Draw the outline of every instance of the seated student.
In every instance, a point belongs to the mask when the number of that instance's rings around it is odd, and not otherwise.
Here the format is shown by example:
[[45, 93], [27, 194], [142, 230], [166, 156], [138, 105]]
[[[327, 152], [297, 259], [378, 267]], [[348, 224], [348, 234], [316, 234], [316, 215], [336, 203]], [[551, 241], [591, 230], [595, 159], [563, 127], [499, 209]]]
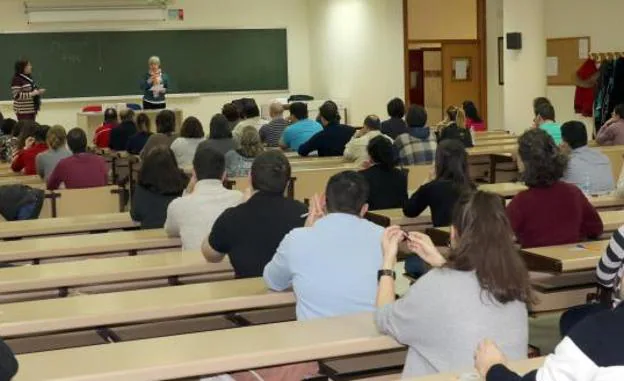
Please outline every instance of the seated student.
[[117, 151], [125, 151], [128, 144], [128, 140], [137, 133], [137, 127], [135, 121], [135, 114], [133, 110], [129, 109], [123, 109], [120, 114], [121, 123], [111, 129], [110, 134], [109, 149]]
[[308, 108], [307, 104], [300, 102], [295, 102], [289, 105], [289, 114], [290, 126], [286, 128], [283, 134], [279, 145], [283, 149], [288, 149], [294, 151], [298, 151], [300, 146], [308, 141], [313, 136], [322, 131], [323, 127], [316, 121], [309, 119]]
[[17, 142], [17, 135], [20, 133], [15, 133], [17, 122], [13, 119], [9, 118], [4, 120], [1, 126], [2, 134], [0, 137], [0, 161], [7, 163], [11, 161], [13, 154], [16, 150]]
[[264, 147], [261, 142], [258, 130], [251, 126], [247, 126], [243, 130], [240, 137], [239, 148], [229, 151], [225, 155], [226, 174], [228, 178], [245, 177], [249, 175], [253, 161], [264, 151]]
[[17, 152], [12, 161], [11, 168], [14, 172], [19, 172], [25, 175], [33, 175], [37, 174], [36, 163], [36, 159], [37, 155], [47, 150], [48, 148], [46, 141], [46, 136], [50, 126], [44, 126], [36, 125], [33, 136], [29, 136], [25, 141], [24, 147]]
[[430, 128], [426, 126], [427, 122], [427, 115], [426, 111], [423, 107], [416, 105], [412, 105], [408, 110], [406, 121], [408, 125], [408, 132], [402, 134], [397, 137], [394, 143], [394, 148], [397, 153], [401, 165], [405, 165], [428, 164], [434, 161], [437, 144], [434, 133], [432, 134]]
[[62, 183], [66, 189], [88, 188], [105, 186], [108, 185], [108, 167], [105, 159], [97, 155], [86, 152], [87, 148], [87, 139], [83, 130], [79, 128], [73, 128], [67, 134], [67, 143], [73, 155], [61, 160], [57, 165], [47, 180], [47, 189], [52, 190], [58, 189]]
[[624, 145], [624, 104], [619, 104], [614, 109], [612, 113], [612, 117], [601, 127], [596, 137], [596, 141], [600, 146]]
[[226, 103], [228, 104], [223, 105], [221, 113], [228, 121], [230, 133], [240, 121], [240, 115], [239, 111], [235, 105], [231, 103]]
[[228, 152], [236, 148], [237, 144], [234, 140], [226, 117], [220, 114], [215, 114], [210, 121], [210, 136], [197, 147], [201, 147], [210, 148], [224, 155]]
[[397, 208], [402, 208], [407, 199], [407, 176], [406, 172], [396, 168], [396, 161], [394, 157], [393, 148], [389, 140], [383, 136], [378, 136], [370, 140], [367, 149], [370, 160], [370, 166], [360, 172], [366, 179], [369, 186], [369, 196], [367, 202], [371, 211], [377, 210]]
[[208, 262], [220, 262], [227, 254], [233, 267], [237, 278], [256, 277], [262, 276], [264, 268], [272, 258], [280, 242], [292, 229], [302, 227], [305, 223], [307, 208], [302, 203], [283, 197], [291, 176], [291, 168], [287, 158], [279, 151], [272, 150], [262, 153], [254, 160], [250, 175], [252, 193], [247, 201], [235, 207], [226, 210], [215, 222], [209, 236], [203, 241], [202, 251]]
[[404, 118], [406, 109], [405, 104], [400, 98], [394, 98], [388, 103], [387, 107], [387, 111], [390, 118], [381, 124], [381, 132], [394, 140], [399, 136], [404, 133], [408, 132], [408, 126], [403, 118]]
[[336, 103], [327, 100], [320, 108], [320, 119], [323, 126], [323, 130], [310, 138], [307, 142], [301, 145], [298, 150], [299, 155], [304, 156], [308, 156], [312, 151], [317, 151], [319, 157], [336, 156], [342, 156], [344, 152], [345, 146], [354, 134], [356, 130], [351, 127], [340, 124], [340, 116]]
[[578, 120], [564, 123], [561, 127], [562, 141], [562, 150], [567, 152], [569, 159], [567, 168], [562, 179], [564, 181], [575, 185], [588, 195], [597, 195], [609, 193], [614, 190], [614, 184], [611, 163], [608, 157], [599, 150], [587, 146], [588, 142], [587, 130], [584, 124]]
[[148, 154], [150, 150], [158, 146], [164, 146], [169, 148], [177, 136], [176, 137], [175, 130], [176, 122], [175, 113], [169, 110], [161, 110], [156, 117], [156, 125], [157, 133], [150, 136], [145, 144], [143, 149], [140, 155], [142, 160]]
[[10, 381], [17, 374], [19, 366], [18, 362], [13, 352], [10, 347], [6, 344], [4, 340], [0, 339], [0, 380], [6, 381]]
[[67, 140], [67, 136], [64, 126], [56, 125], [49, 129], [46, 138], [48, 150], [37, 155], [36, 158], [36, 165], [37, 173], [42, 179], [47, 180], [57, 165], [59, 161], [72, 155], [71, 151], [66, 147]]
[[373, 139], [380, 136], [392, 143], [392, 140], [382, 133], [379, 129], [381, 125], [381, 122], [378, 116], [374, 115], [370, 115], [365, 118], [362, 128], [354, 134], [350, 141], [346, 144], [345, 149], [343, 154], [345, 161], [352, 162], [359, 166], [362, 166], [369, 161], [368, 148], [369, 142]]
[[274, 102], [270, 104], [269, 110], [271, 121], [261, 127], [259, 132], [261, 140], [267, 147], [278, 147], [280, 139], [285, 129], [288, 127], [289, 123], [284, 117], [284, 106], [279, 102]]
[[463, 102], [462, 107], [466, 116], [466, 129], [476, 132], [481, 132], [487, 130], [484, 122], [480, 116], [475, 104], [471, 100], [467, 100]]
[[562, 141], [561, 130], [561, 126], [555, 122], [555, 111], [553, 106], [549, 103], [542, 102], [537, 104], [535, 111], [535, 115], [534, 124], [536, 127], [545, 131], [552, 137], [556, 145], [560, 145]]
[[258, 132], [262, 126], [266, 124], [266, 121], [260, 117], [260, 110], [255, 100], [253, 99], [246, 99], [242, 104], [242, 113], [241, 111], [242, 120], [236, 125], [232, 131], [233, 136], [236, 141], [239, 140], [245, 127], [249, 126], [254, 127]]
[[474, 146], [471, 133], [469, 129], [467, 129], [466, 122], [466, 117], [463, 109], [453, 106], [447, 110], [447, 113], [449, 123], [440, 130], [438, 143], [448, 139], [452, 139], [460, 141], [466, 148], [470, 148]]
[[383, 234], [383, 228], [362, 218], [367, 213], [368, 186], [364, 177], [357, 172], [345, 171], [331, 177], [327, 185], [324, 200], [317, 196], [311, 201], [309, 215], [304, 228], [293, 229], [281, 242], [272, 260], [264, 269], [264, 279], [270, 289], [277, 291], [283, 291], [292, 287], [295, 291], [297, 320], [305, 320], [343, 315], [374, 310], [374, 304], [377, 282], [377, 273], [382, 263], [382, 255], [380, 242]]
[[222, 184], [225, 177], [225, 160], [223, 155], [209, 148], [205, 148], [200, 146], [196, 152], [193, 162], [193, 174], [184, 195], [172, 201], [168, 206], [166, 222], [164, 227], [167, 234], [171, 237], [181, 237], [183, 250], [200, 250], [202, 241], [210, 232], [215, 221], [222, 212], [228, 208], [237, 205], [242, 201], [243, 195], [240, 191], [226, 189]]
[[151, 129], [151, 121], [148, 116], [144, 113], [140, 113], [136, 119], [136, 125], [137, 131], [134, 135], [129, 138], [126, 146], [126, 150], [129, 154], [136, 155], [140, 154], [149, 138], [152, 134]]
[[624, 319], [624, 303], [611, 310], [605, 310], [584, 320], [573, 328], [570, 332], [556, 347], [554, 353], [548, 356], [541, 367], [523, 376], [517, 374], [508, 368], [508, 362], [505, 351], [501, 351], [492, 340], [486, 340], [478, 346], [475, 355], [475, 366], [481, 376], [487, 381], [612, 381], [624, 379], [624, 331], [621, 326]]
[[[505, 344], [505, 350], [513, 360], [525, 359], [527, 355], [528, 337], [528, 317], [527, 306], [532, 300], [528, 271], [514, 244], [512, 231], [500, 197], [486, 192], [465, 193], [457, 204], [453, 217], [451, 231], [451, 253], [448, 259], [443, 257], [427, 235], [416, 232], [406, 233], [397, 226], [387, 228], [383, 240], [384, 262], [379, 283], [375, 321], [380, 332], [387, 334], [409, 347], [408, 353], [402, 377], [406, 378], [470, 368], [474, 358], [474, 349], [484, 337], [490, 337]], [[404, 297], [395, 302], [395, 270], [398, 246], [405, 239], [407, 247], [434, 268], [414, 283]]]
[[94, 145], [99, 148], [109, 148], [110, 142], [110, 134], [112, 129], [117, 126], [118, 122], [118, 115], [116, 110], [112, 108], [107, 108], [104, 113], [104, 122], [101, 126], [96, 129], [93, 141]]
[[131, 218], [140, 223], [142, 229], [148, 229], [163, 228], [167, 217], [167, 209], [171, 201], [182, 195], [189, 181], [188, 176], [179, 168], [172, 150], [165, 147], [158, 147], [150, 151], [142, 163], [138, 176], [137, 185], [133, 195], [130, 212]]
[[200, 143], [204, 141], [204, 136], [205, 136], [202, 124], [196, 117], [187, 117], [181, 126], [180, 137], [176, 138], [171, 145], [171, 149], [174, 153], [178, 164], [180, 168], [191, 167], [195, 153]]
[[523, 181], [530, 188], [515, 196], [506, 209], [517, 239], [522, 247], [536, 247], [568, 244], [578, 242], [588, 238], [596, 238], [603, 233], [603, 225], [599, 215], [583, 193], [575, 186], [561, 181], [568, 160], [561, 152], [550, 135], [541, 129], [530, 129], [518, 138], [519, 167]]

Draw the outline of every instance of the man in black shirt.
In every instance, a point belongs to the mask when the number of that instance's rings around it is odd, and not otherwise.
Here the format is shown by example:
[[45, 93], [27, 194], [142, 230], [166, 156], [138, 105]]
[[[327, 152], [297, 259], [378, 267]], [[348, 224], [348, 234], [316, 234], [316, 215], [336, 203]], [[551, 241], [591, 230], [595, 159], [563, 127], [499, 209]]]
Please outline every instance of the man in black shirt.
[[342, 156], [344, 152], [346, 144], [350, 141], [355, 132], [355, 128], [340, 124], [340, 115], [337, 105], [332, 101], [327, 101], [319, 108], [320, 118], [320, 122], [323, 126], [323, 130], [310, 138], [307, 142], [301, 145], [298, 150], [299, 155], [304, 156], [308, 156], [312, 151], [317, 151], [319, 157]]
[[202, 244], [202, 253], [208, 261], [214, 263], [222, 261], [225, 255], [228, 255], [237, 278], [258, 277], [262, 276], [265, 265], [271, 260], [284, 236], [293, 229], [305, 225], [307, 209], [302, 203], [283, 197], [291, 175], [291, 167], [286, 157], [280, 151], [272, 150], [263, 153], [254, 160], [251, 171], [252, 196], [244, 203], [226, 210], [216, 221], [209, 236]]

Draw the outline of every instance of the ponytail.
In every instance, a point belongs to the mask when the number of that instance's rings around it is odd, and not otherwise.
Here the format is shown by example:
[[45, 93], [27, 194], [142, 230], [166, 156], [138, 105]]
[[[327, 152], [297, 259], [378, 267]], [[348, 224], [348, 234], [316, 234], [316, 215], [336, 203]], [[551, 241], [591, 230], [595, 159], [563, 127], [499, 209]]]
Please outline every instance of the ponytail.
[[457, 108], [455, 122], [458, 127], [464, 129], [466, 128], [466, 116], [465, 111], [461, 108]]

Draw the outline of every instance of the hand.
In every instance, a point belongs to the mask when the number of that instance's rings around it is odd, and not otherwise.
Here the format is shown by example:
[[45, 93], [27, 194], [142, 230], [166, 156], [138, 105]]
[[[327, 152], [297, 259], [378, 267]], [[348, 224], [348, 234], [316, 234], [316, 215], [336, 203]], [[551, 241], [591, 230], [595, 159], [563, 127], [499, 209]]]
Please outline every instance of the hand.
[[147, 80], [147, 84], [152, 85], [153, 83], [153, 79], [155, 78], [151, 77]]
[[478, 345], [475, 354], [475, 366], [477, 370], [484, 379], [486, 378], [487, 374], [492, 367], [499, 364], [506, 365], [507, 363], [507, 359], [498, 347], [493, 341], [486, 339]]
[[315, 194], [310, 201], [308, 216], [305, 223], [305, 227], [312, 227], [315, 223], [317, 221], [322, 218], [326, 215], [325, 206], [325, 198], [324, 194]]
[[392, 226], [385, 229], [382, 240], [382, 247], [384, 260], [383, 269], [394, 269], [396, 263], [399, 245], [403, 241], [405, 237], [405, 232], [403, 232], [399, 226]]
[[35, 138], [33, 137], [28, 137], [25, 141], [25, 149], [29, 149], [30, 148], [34, 145], [35, 141]]
[[431, 240], [429, 236], [425, 234], [417, 232], [409, 232], [407, 244], [409, 249], [417, 254], [426, 262], [433, 267], [442, 267], [446, 263], [446, 259], [442, 256]]

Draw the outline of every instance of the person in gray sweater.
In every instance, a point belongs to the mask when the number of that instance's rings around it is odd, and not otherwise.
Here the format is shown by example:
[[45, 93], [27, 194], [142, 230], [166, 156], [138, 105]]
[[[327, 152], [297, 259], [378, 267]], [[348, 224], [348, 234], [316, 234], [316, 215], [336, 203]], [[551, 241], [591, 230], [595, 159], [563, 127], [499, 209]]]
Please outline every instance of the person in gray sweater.
[[[486, 338], [494, 339], [512, 361], [527, 358], [528, 340], [528, 321], [527, 304], [531, 302], [531, 290], [527, 268], [514, 247], [513, 234], [501, 200], [498, 196], [483, 191], [462, 195], [455, 210], [451, 231], [451, 253], [447, 260], [441, 255], [428, 236], [415, 232], [407, 233], [395, 226], [387, 229], [383, 237], [384, 265], [380, 271], [375, 322], [380, 332], [387, 334], [409, 347], [403, 377], [413, 377], [443, 372], [472, 368], [474, 359], [473, 355], [479, 343]], [[395, 302], [394, 271], [399, 244], [403, 242], [426, 262], [434, 268], [413, 284], [405, 296]]]
[[36, 156], [36, 169], [39, 176], [46, 181], [60, 161], [65, 158], [72, 156], [72, 152], [66, 147], [67, 135], [64, 126], [56, 125], [49, 129], [46, 136], [46, 142], [48, 146], [48, 150], [41, 153]]

